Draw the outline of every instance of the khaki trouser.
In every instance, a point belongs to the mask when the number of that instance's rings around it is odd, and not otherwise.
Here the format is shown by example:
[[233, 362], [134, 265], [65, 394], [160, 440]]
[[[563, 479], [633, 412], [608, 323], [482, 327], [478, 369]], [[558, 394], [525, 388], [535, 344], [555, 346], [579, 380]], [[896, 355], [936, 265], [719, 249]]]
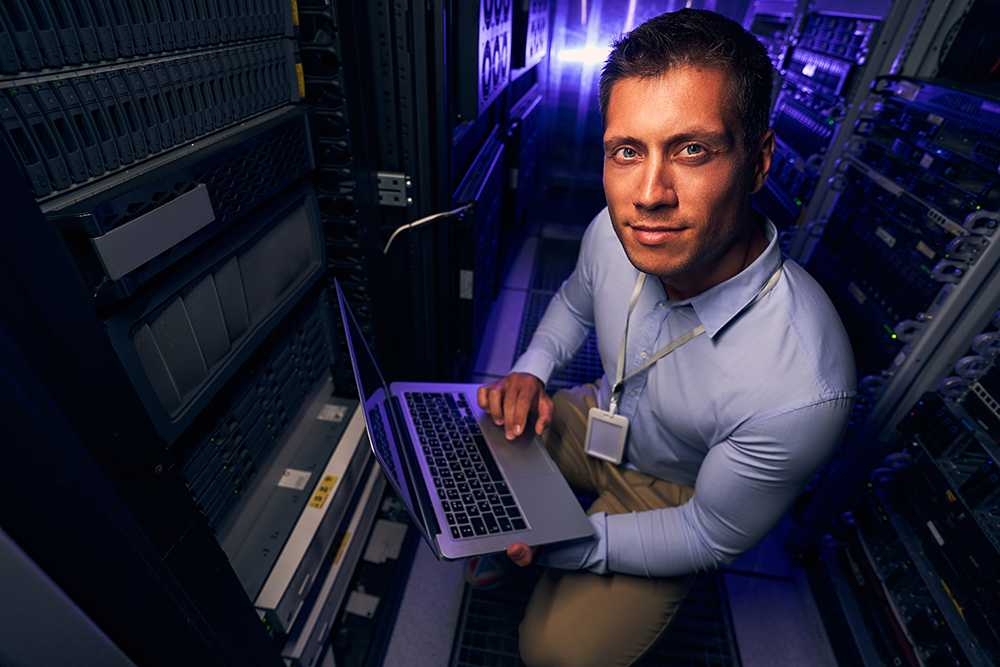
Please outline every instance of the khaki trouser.
[[[605, 667], [630, 665], [652, 647], [670, 623], [694, 579], [694, 575], [653, 579], [620, 574], [598, 575], [583, 571], [569, 571], [550, 568], [543, 574], [528, 604], [520, 630], [520, 648], [523, 661], [530, 667]], [[587, 411], [596, 404], [597, 391], [593, 385], [585, 385], [571, 390], [558, 392], [553, 398], [556, 406], [553, 424], [543, 435], [546, 446], [571, 486], [599, 493], [588, 513], [603, 511], [612, 514], [678, 506], [690, 499], [694, 492], [693, 487], [668, 482], [588, 456], [584, 450]]]

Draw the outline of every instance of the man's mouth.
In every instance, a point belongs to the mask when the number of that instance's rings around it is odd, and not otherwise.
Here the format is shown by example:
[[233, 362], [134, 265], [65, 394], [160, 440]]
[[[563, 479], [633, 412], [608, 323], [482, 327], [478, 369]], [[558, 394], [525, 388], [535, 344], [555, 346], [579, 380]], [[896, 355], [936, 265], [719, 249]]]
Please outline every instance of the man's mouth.
[[652, 246], [659, 245], [673, 241], [677, 239], [682, 235], [686, 228], [682, 227], [632, 227], [633, 233], [637, 241], [642, 244]]

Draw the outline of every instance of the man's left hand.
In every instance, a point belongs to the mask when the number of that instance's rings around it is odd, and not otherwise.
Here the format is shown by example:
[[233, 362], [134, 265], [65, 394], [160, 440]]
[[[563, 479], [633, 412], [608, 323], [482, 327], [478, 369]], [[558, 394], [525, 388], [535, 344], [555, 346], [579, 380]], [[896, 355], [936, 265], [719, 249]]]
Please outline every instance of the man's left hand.
[[507, 554], [516, 565], [523, 567], [530, 565], [534, 560], [537, 553], [537, 548], [530, 548], [524, 543], [519, 542], [511, 545], [507, 550]]

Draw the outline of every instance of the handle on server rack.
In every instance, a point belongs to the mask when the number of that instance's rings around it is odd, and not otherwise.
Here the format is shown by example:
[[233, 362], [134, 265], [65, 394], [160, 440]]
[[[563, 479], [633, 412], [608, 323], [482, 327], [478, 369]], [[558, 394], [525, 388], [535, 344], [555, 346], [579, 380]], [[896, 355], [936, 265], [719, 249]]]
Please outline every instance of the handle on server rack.
[[176, 245], [215, 220], [216, 217], [206, 185], [202, 183], [193, 189], [118, 227], [96, 238], [92, 238], [91, 242], [107, 276], [112, 280], [117, 280]]

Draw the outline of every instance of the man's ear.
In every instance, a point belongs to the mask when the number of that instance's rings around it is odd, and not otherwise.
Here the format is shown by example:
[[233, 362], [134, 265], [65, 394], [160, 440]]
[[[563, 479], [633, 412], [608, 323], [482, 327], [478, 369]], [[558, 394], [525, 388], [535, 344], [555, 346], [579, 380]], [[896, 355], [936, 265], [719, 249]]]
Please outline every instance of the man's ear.
[[763, 139], [759, 148], [754, 157], [753, 172], [753, 177], [750, 184], [750, 194], [755, 193], [761, 189], [766, 181], [770, 167], [775, 148], [775, 134], [773, 130], [768, 130]]

